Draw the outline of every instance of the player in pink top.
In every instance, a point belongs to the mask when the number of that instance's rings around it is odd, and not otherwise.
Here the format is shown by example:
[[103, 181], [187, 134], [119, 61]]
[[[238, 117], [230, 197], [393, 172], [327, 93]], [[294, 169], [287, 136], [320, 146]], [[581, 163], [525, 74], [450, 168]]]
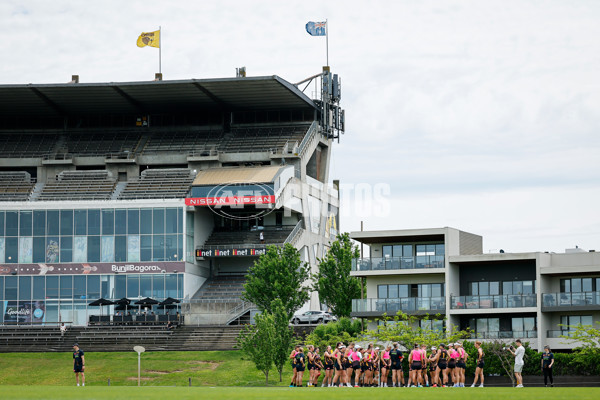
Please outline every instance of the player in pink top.
[[391, 349], [391, 346], [387, 346], [383, 352], [382, 351], [381, 362], [381, 372], [380, 387], [387, 387], [388, 377], [388, 372], [390, 367], [391, 361], [389, 353]]
[[458, 352], [455, 348], [455, 344], [451, 343], [449, 347], [448, 353], [450, 357], [450, 362], [449, 360], [448, 368], [450, 369], [452, 382], [453, 382], [453, 387], [458, 387], [458, 383], [460, 382], [458, 370], [457, 366], [457, 362], [460, 356]]
[[422, 366], [422, 361], [423, 355], [420, 349], [418, 344], [415, 344], [414, 347], [409, 356], [409, 364], [411, 368], [410, 374], [413, 388], [417, 383], [417, 386], [422, 387], [422, 376], [421, 372]]

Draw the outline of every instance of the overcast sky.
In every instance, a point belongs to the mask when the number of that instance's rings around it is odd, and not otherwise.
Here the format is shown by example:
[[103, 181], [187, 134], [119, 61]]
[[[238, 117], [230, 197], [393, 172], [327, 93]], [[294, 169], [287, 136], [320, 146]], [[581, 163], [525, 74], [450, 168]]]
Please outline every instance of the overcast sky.
[[559, 251], [576, 246], [600, 250], [600, 2], [596, 1], [307, 1], [48, 1], [0, 1], [0, 83], [52, 83], [69, 81], [72, 74], [79, 74], [82, 82], [132, 81], [151, 80], [158, 69], [158, 49], [135, 47], [138, 34], [163, 27], [162, 60], [164, 79], [210, 78], [235, 76], [235, 67], [246, 66], [249, 76], [278, 75], [292, 83], [319, 72], [325, 62], [325, 39], [306, 34], [305, 22], [329, 19], [330, 68], [342, 77], [342, 104], [347, 114], [347, 131], [335, 148], [329, 177], [347, 184], [389, 184], [388, 213], [359, 205], [352, 190], [345, 192], [342, 230], [358, 230], [363, 219], [366, 229], [396, 229], [449, 226], [484, 235], [484, 251]]

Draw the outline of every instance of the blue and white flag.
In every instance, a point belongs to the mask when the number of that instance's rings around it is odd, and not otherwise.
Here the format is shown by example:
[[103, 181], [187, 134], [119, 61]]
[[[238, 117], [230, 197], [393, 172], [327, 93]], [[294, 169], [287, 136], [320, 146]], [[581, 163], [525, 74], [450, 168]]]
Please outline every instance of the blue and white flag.
[[306, 31], [312, 36], [326, 36], [327, 32], [327, 23], [325, 22], [315, 22], [309, 21], [306, 25]]

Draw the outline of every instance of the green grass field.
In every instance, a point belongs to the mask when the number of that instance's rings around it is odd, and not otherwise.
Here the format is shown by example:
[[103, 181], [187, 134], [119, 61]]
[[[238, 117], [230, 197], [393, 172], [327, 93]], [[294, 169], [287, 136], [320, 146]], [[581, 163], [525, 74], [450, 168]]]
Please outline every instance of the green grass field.
[[62, 400], [75, 399], [159, 399], [163, 400], [174, 399], [178, 400], [203, 398], [212, 399], [306, 399], [341, 399], [348, 400], [369, 398], [370, 400], [395, 398], [406, 395], [421, 400], [457, 399], [464, 400], [485, 398], [487, 400], [504, 400], [508, 398], [512, 400], [551, 399], [599, 399], [600, 389], [592, 388], [525, 388], [521, 389], [509, 388], [420, 389], [412, 388], [294, 388], [254, 388], [194, 387], [190, 388], [174, 387], [64, 387], [26, 386], [0, 386], [0, 399], [58, 399]]

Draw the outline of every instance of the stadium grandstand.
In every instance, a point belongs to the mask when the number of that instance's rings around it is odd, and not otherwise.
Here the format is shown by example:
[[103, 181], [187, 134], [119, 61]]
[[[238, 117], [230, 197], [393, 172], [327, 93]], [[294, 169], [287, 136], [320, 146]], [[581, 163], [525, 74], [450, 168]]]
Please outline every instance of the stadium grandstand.
[[[79, 341], [99, 336], [108, 329], [148, 329], [168, 322], [182, 326], [239, 324], [252, 320], [254, 306], [240, 300], [245, 273], [269, 245], [293, 244], [313, 269], [336, 232], [339, 201], [337, 190], [329, 184], [329, 163], [332, 145], [343, 131], [344, 115], [339, 106], [340, 92], [339, 78], [324, 67], [323, 72], [294, 85], [276, 76], [117, 83], [20, 84], [0, 85], [0, 305], [0, 346], [12, 347], [30, 332], [42, 342], [56, 333], [56, 326], [64, 322]], [[302, 92], [315, 79], [323, 89], [316, 100]], [[155, 334], [157, 347], [170, 348], [163, 332]], [[305, 307], [321, 308], [316, 293]], [[108, 342], [115, 335], [103, 335]]]

